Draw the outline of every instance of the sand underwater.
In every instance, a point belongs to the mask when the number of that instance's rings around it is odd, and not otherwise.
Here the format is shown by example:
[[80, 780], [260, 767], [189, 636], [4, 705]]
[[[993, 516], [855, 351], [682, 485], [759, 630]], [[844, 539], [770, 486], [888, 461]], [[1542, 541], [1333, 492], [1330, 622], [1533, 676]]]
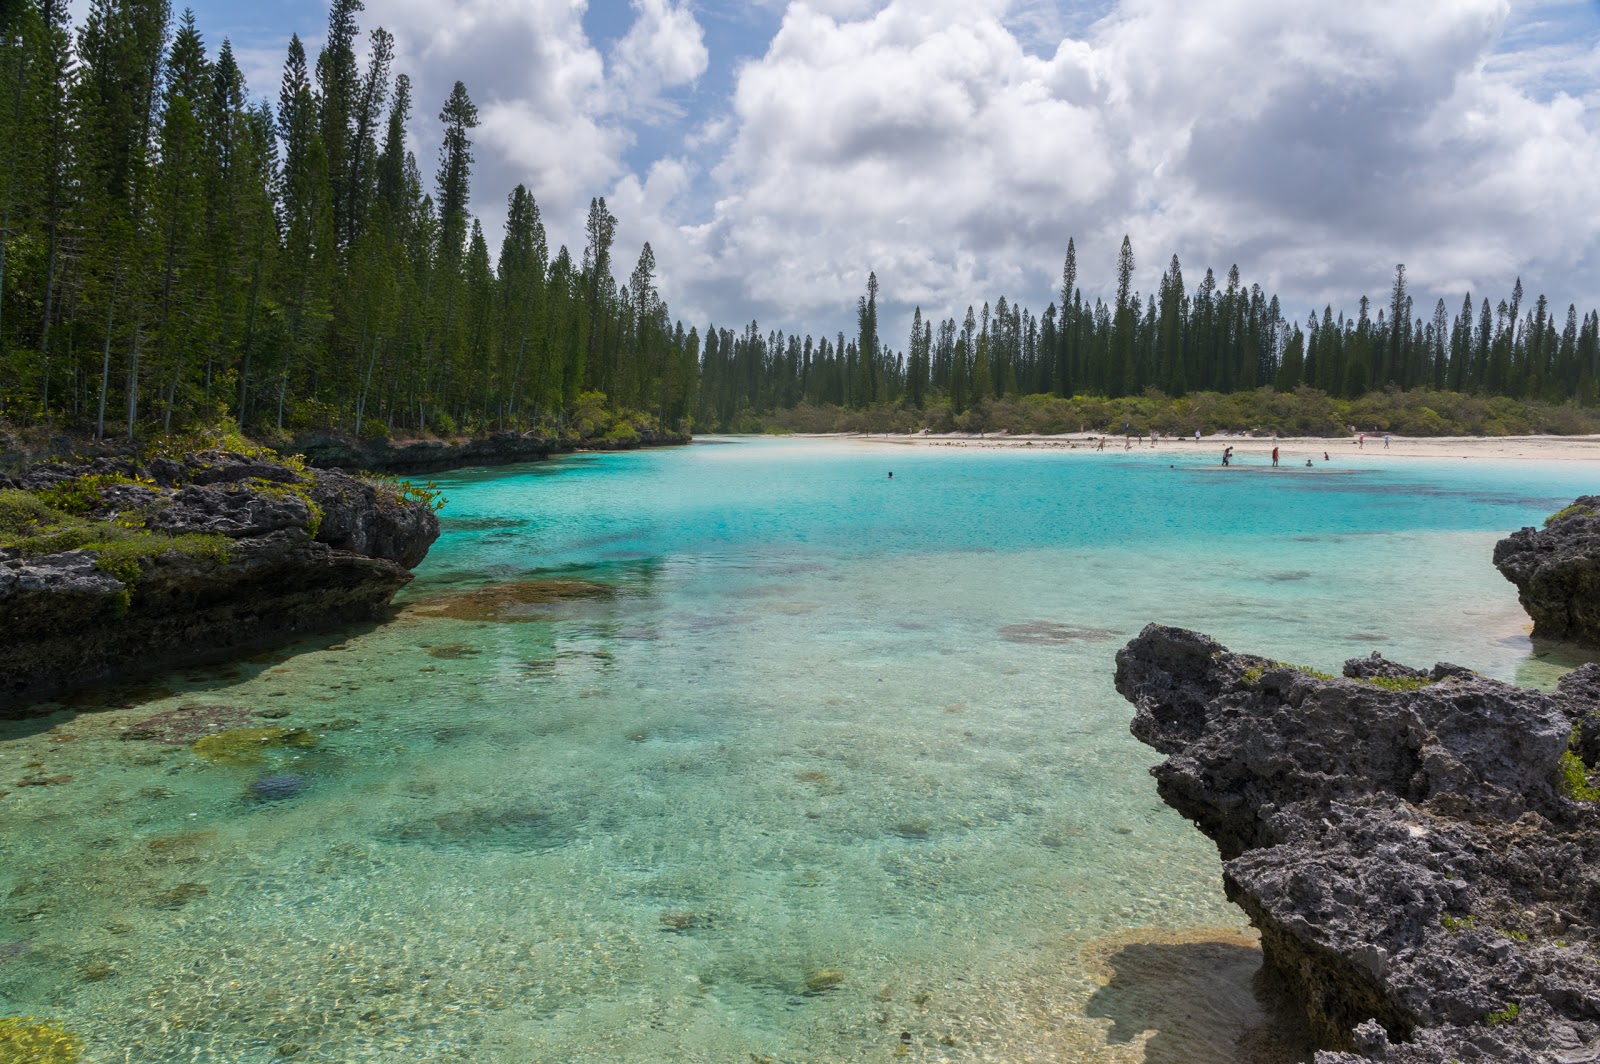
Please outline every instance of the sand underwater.
[[1534, 649], [1513, 589], [1489, 563], [1494, 540], [1596, 488], [1586, 463], [1415, 461], [1393, 467], [1216, 475], [1209, 453], [959, 451], [806, 441], [726, 441], [445, 476], [445, 531], [391, 623], [342, 632], [216, 669], [182, 671], [131, 689], [95, 691], [0, 731], [0, 1018], [0, 1064], [29, 1059], [21, 1039], [49, 1035], [61, 1058], [89, 1061], [913, 1061], [1279, 1062], [1305, 1059], [1295, 1031], [1252, 980], [1260, 957], [1241, 914], [1222, 897], [1215, 848], [1159, 801], [1111, 678], [1114, 652], [1149, 620], [1200, 628], [1233, 647], [1327, 669], [1375, 650], [1417, 665], [1452, 659], [1499, 678], [1547, 687], [1577, 661]]

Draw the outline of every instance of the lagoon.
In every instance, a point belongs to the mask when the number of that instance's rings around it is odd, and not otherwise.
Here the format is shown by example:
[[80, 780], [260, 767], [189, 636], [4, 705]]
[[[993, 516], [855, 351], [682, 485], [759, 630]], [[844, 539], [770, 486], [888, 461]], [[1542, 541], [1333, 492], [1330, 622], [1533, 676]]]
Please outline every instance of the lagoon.
[[[1250, 982], [1258, 960], [1241, 914], [1222, 897], [1215, 848], [1159, 800], [1145, 770], [1157, 757], [1127, 734], [1132, 711], [1111, 688], [1114, 652], [1150, 620], [1202, 629], [1232, 647], [1329, 670], [1374, 650], [1415, 665], [1450, 659], [1498, 678], [1547, 687], [1575, 662], [1535, 651], [1514, 592], [1489, 563], [1494, 540], [1595, 489], [1588, 464], [1419, 460], [1374, 467], [1217, 471], [1211, 452], [955, 451], [854, 442], [728, 439], [672, 450], [596, 456], [443, 477], [445, 531], [389, 624], [347, 631], [229, 666], [180, 672], [135, 690], [101, 691], [0, 732], [0, 1016], [38, 1016], [78, 1034], [88, 1061], [393, 1061], [1296, 1060], [1296, 1032], [1265, 1011]], [[231, 754], [184, 743], [204, 720], [277, 732]]]

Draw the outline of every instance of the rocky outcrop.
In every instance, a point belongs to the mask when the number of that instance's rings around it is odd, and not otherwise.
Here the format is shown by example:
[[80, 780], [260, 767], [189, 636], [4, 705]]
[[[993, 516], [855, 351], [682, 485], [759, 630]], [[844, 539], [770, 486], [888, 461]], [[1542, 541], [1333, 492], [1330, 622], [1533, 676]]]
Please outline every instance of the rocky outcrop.
[[303, 472], [269, 459], [215, 451], [139, 463], [127, 458], [102, 458], [83, 465], [43, 464], [0, 486], [26, 489], [45, 505], [65, 507], [75, 520], [9, 532], [0, 560], [0, 701], [15, 706], [60, 690], [132, 673], [215, 657], [228, 649], [282, 639], [291, 634], [379, 616], [439, 535], [439, 523], [429, 504], [403, 499], [394, 489], [333, 471]]
[[1600, 647], [1600, 496], [1585, 496], [1550, 518], [1543, 529], [1525, 528], [1498, 542], [1492, 559], [1503, 575], [1517, 586], [1521, 603], [1534, 622], [1533, 637]]
[[476, 466], [494, 466], [545, 460], [553, 455], [585, 451], [615, 451], [690, 443], [690, 435], [648, 430], [624, 439], [599, 439], [553, 438], [530, 433], [502, 432], [483, 437], [454, 441], [428, 440], [392, 443], [386, 439], [360, 439], [323, 432], [295, 438], [291, 449], [303, 454], [308, 463], [319, 468], [399, 474], [429, 473]]
[[1301, 1004], [1319, 1045], [1318, 1064], [1363, 1060], [1419, 1064], [1493, 1060], [1563, 1064], [1600, 1061], [1600, 814], [1587, 778], [1595, 765], [1600, 666], [1584, 666], [1548, 695], [1486, 679], [1456, 665], [1438, 665], [1426, 673], [1375, 657], [1348, 662], [1340, 679], [1229, 650], [1202, 634], [1151, 625], [1117, 655], [1116, 688], [1136, 707], [1133, 734], [1168, 757], [1152, 770], [1161, 797], [1218, 843], [1226, 892], [1261, 932], [1266, 975]]

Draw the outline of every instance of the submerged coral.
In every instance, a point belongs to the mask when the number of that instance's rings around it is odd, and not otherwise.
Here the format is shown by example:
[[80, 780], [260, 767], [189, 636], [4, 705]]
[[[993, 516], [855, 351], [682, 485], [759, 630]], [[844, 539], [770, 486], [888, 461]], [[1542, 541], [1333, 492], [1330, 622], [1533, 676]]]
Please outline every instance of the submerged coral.
[[302, 729], [268, 728], [243, 728], [222, 732], [204, 737], [193, 744], [192, 749], [199, 756], [214, 763], [225, 764], [250, 764], [262, 761], [266, 750], [276, 748], [306, 748], [315, 744], [316, 738], [312, 732]]
[[122, 738], [128, 740], [150, 740], [165, 745], [189, 745], [204, 737], [242, 726], [250, 721], [253, 712], [248, 708], [228, 705], [186, 705], [152, 716], [131, 726], [122, 733]]
[[557, 579], [498, 584], [442, 595], [414, 603], [408, 610], [415, 615], [471, 621], [508, 622], [540, 620], [543, 616], [537, 608], [563, 602], [613, 597], [617, 589], [607, 585], [575, 580]]
[[1045, 621], [1033, 621], [1025, 623], [1009, 625], [1000, 629], [1001, 638], [1009, 642], [1024, 644], [1059, 644], [1075, 642], [1104, 642], [1115, 638], [1115, 633], [1103, 629]]
[[80, 1037], [56, 1023], [40, 1021], [32, 1017], [0, 1018], [0, 1064], [72, 1064], [82, 1058], [83, 1041]]
[[275, 774], [260, 778], [252, 783], [249, 788], [250, 797], [258, 801], [273, 802], [288, 800], [297, 796], [304, 790], [305, 782], [302, 777], [288, 774]]

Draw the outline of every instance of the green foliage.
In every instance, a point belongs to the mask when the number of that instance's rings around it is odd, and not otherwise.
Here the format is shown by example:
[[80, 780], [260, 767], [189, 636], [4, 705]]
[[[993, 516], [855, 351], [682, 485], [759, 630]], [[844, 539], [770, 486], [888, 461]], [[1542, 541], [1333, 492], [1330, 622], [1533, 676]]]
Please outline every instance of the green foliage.
[[375, 476], [368, 478], [380, 492], [388, 495], [395, 503], [403, 505], [423, 505], [436, 513], [443, 509], [448, 501], [437, 484], [431, 480], [421, 487], [410, 480], [401, 480], [393, 477]]
[[144, 569], [158, 557], [169, 554], [226, 563], [230, 541], [226, 536], [210, 534], [171, 535], [146, 529], [136, 516], [124, 516], [108, 521], [90, 520], [49, 504], [45, 499], [58, 500], [75, 509], [90, 510], [98, 499], [98, 489], [109, 484], [133, 482], [123, 477], [82, 477], [36, 494], [18, 490], [0, 490], [0, 548], [22, 557], [34, 557], [74, 550], [88, 550], [95, 554], [95, 568], [125, 584], [112, 606], [119, 616], [125, 614]]
[[1442, 926], [1451, 933], [1457, 933], [1464, 930], [1473, 930], [1476, 926], [1474, 916], [1470, 915], [1460, 918], [1453, 917], [1448, 913], [1444, 913], [1441, 918]]
[[1380, 677], [1363, 678], [1362, 682], [1394, 692], [1411, 692], [1423, 689], [1432, 685], [1433, 681], [1425, 678], [1403, 677]]
[[436, 483], [429, 480], [424, 486], [419, 486], [408, 480], [404, 480], [397, 483], [400, 500], [407, 504], [423, 504], [436, 513], [443, 509], [448, 501]]
[[1487, 1014], [1484, 1022], [1490, 1026], [1497, 1026], [1516, 1022], [1520, 1015], [1520, 1007], [1518, 1003], [1513, 1002], [1507, 1004], [1503, 1009]]
[[55, 509], [71, 515], [84, 516], [99, 506], [102, 500], [102, 491], [106, 488], [118, 485], [133, 484], [154, 485], [152, 481], [112, 474], [86, 474], [40, 490], [36, 493], [43, 502]]
[[59, 524], [69, 519], [69, 515], [48, 505], [45, 501], [33, 493], [17, 489], [0, 489], [0, 544], [8, 544], [15, 539], [29, 536], [36, 532]]
[[921, 410], [885, 403], [856, 410], [840, 406], [799, 406], [771, 410], [737, 425], [719, 425], [725, 430], [760, 432], [774, 428], [813, 433], [848, 432], [1000, 432], [1051, 435], [1084, 431], [1120, 435], [1124, 423], [1143, 435], [1153, 430], [1176, 437], [1192, 437], [1194, 432], [1242, 431], [1270, 435], [1336, 438], [1348, 436], [1351, 423], [1368, 430], [1420, 437], [1453, 436], [1491, 436], [1545, 432], [1571, 434], [1600, 433], [1600, 411], [1531, 401], [1493, 399], [1431, 391], [1373, 393], [1356, 400], [1340, 399], [1304, 385], [1288, 393], [1268, 387], [1231, 393], [1193, 392], [1175, 399], [1152, 389], [1138, 395], [1111, 398], [1087, 393], [1065, 398], [1041, 393], [983, 400], [958, 416], [942, 398], [931, 398]]
[[1563, 753], [1558, 763], [1558, 789], [1566, 797], [1575, 801], [1586, 802], [1600, 801], [1600, 788], [1591, 783], [1588, 778], [1586, 767], [1580, 757], [1572, 749]]
[[1242, 675], [1243, 682], [1252, 685], [1258, 683], [1269, 669], [1290, 669], [1319, 680], [1332, 680], [1336, 677], [1309, 666], [1280, 661], [1256, 665], [1248, 667]]
[[1521, 943], [1525, 943], [1529, 942], [1529, 934], [1518, 930], [1511, 930], [1499, 928], [1494, 928], [1497, 933], [1513, 941]]
[[1547, 529], [1557, 522], [1572, 516], [1594, 516], [1594, 510], [1590, 507], [1575, 503], [1547, 517], [1542, 524]]

